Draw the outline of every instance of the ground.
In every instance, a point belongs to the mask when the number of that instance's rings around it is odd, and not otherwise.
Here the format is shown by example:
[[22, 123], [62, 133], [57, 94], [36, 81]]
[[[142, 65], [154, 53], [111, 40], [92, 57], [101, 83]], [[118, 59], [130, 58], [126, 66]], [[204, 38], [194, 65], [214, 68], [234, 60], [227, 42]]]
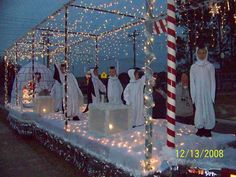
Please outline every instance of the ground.
[[10, 127], [4, 116], [1, 113], [0, 120], [0, 140], [1, 138], [0, 145], [0, 176], [3, 177], [64, 177], [86, 177], [84, 175], [70, 164], [57, 155], [51, 152], [47, 149], [41, 145], [35, 140], [17, 135]]
[[216, 100], [216, 104], [215, 108], [216, 113], [216, 117], [219, 119], [233, 120], [236, 121], [236, 94], [231, 94], [233, 95], [217, 95]]

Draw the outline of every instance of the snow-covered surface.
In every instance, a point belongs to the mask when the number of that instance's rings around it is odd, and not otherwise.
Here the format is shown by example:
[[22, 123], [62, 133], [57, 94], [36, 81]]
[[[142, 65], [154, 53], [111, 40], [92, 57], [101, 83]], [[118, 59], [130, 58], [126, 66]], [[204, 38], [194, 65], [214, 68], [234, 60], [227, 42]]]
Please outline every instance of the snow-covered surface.
[[[83, 149], [87, 152], [101, 159], [116, 165], [138, 177], [139, 175], [144, 173], [141, 166], [141, 161], [145, 159], [144, 154], [144, 147], [145, 135], [144, 126], [138, 127], [131, 130], [116, 134], [111, 137], [103, 137], [88, 131], [88, 127], [87, 114], [83, 114], [82, 121], [70, 121], [67, 128], [64, 127], [64, 119], [62, 114], [58, 113], [53, 114], [42, 117], [32, 112], [22, 112], [19, 107], [10, 106], [9, 104], [10, 116], [27, 121], [32, 121], [38, 126], [60, 137], [74, 145]], [[225, 134], [213, 133], [213, 138], [199, 137], [195, 135], [195, 130], [194, 126], [176, 123], [176, 149], [172, 150], [166, 147], [166, 120], [154, 120], [153, 133], [153, 158], [156, 164], [154, 169], [157, 170], [162, 171], [166, 162], [171, 165], [184, 164], [189, 164], [194, 167], [198, 167], [206, 169], [213, 169], [227, 168], [236, 169], [236, 149], [228, 146], [227, 143], [234, 141], [236, 141], [236, 136], [229, 134]], [[194, 150], [219, 150], [223, 149], [224, 157], [220, 158], [203, 158], [195, 159], [187, 157], [185, 158], [176, 158], [176, 150], [183, 150], [187, 151]]]

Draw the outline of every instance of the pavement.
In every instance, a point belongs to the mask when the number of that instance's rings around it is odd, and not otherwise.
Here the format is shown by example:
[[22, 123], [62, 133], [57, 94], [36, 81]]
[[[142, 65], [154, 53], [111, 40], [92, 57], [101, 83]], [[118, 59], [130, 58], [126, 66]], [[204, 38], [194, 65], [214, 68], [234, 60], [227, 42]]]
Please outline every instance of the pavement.
[[83, 173], [77, 170], [73, 165], [66, 161], [56, 154], [53, 153], [44, 147], [35, 140], [28, 137], [23, 137], [19, 135], [11, 129], [8, 123], [5, 118], [6, 115], [2, 114], [2, 111], [0, 111], [0, 172], [0, 177], [86, 177]]
[[234, 120], [233, 120], [217, 119], [216, 125], [214, 129], [212, 130], [215, 132], [227, 134], [235, 134], [236, 137], [236, 121]]

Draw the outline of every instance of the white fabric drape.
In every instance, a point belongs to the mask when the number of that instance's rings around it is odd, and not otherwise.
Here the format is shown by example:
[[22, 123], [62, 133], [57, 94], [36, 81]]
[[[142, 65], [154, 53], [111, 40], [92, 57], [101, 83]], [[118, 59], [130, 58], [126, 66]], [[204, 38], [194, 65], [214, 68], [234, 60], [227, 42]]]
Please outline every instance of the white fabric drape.
[[98, 77], [99, 76], [95, 76], [94, 73], [94, 69], [91, 69], [90, 71], [91, 73], [93, 86], [94, 88], [95, 95], [92, 94], [92, 100], [93, 104], [101, 103], [100, 102], [100, 97], [99, 90], [102, 92], [106, 92], [106, 88], [104, 84], [102, 82]]
[[[76, 79], [72, 73], [67, 73], [67, 87], [68, 85], [67, 94], [67, 116], [69, 117], [80, 116], [81, 114], [79, 111], [80, 106], [84, 105], [83, 104], [83, 95], [79, 87]], [[65, 90], [64, 86], [65, 82], [64, 74], [61, 72], [60, 68], [56, 65], [58, 69], [60, 77], [60, 79], [63, 84], [62, 92], [63, 94], [63, 99], [65, 96]]]
[[130, 82], [127, 86], [124, 91], [124, 100], [125, 100], [127, 105], [131, 105], [132, 109], [132, 125], [134, 126], [138, 126], [144, 124], [144, 94], [143, 96], [145, 81], [145, 75], [141, 78], [137, 80], [135, 80], [135, 78], [134, 74], [135, 70], [133, 69], [132, 69], [128, 71], [128, 74], [130, 78]]
[[108, 82], [108, 91], [107, 91], [109, 103], [116, 104], [122, 104], [121, 96], [123, 91], [123, 88], [117, 76], [111, 77], [110, 75]]
[[62, 88], [63, 90], [62, 85], [62, 84], [57, 81], [56, 80], [51, 90], [51, 96], [53, 97], [54, 101], [54, 111], [62, 111], [62, 105], [63, 95]]
[[192, 101], [195, 105], [196, 109], [195, 116], [195, 120], [194, 120], [196, 128], [200, 129], [201, 128], [211, 129], [214, 128], [215, 124], [215, 115], [213, 103], [214, 103], [215, 99], [216, 84], [215, 77], [215, 69], [214, 67], [207, 59], [201, 60], [197, 57], [197, 62], [192, 65], [190, 71], [190, 90]]

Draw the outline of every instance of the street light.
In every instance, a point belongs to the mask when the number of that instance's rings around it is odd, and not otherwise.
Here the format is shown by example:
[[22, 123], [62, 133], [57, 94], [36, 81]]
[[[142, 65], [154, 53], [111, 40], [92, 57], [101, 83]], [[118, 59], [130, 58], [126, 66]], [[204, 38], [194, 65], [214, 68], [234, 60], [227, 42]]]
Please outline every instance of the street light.
[[133, 66], [135, 69], [136, 65], [136, 37], [140, 35], [139, 31], [138, 33], [137, 30], [134, 30], [133, 33], [129, 34], [128, 33], [128, 37], [131, 37], [133, 40], [133, 56], [134, 54], [133, 59]]

